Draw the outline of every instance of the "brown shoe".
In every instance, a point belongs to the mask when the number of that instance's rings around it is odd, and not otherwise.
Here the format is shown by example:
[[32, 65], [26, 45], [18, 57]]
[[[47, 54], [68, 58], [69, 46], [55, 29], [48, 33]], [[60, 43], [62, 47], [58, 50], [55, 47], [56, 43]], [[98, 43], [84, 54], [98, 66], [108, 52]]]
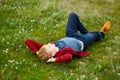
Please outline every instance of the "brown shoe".
[[100, 32], [102, 32], [106, 35], [107, 34], [111, 27], [110, 22], [108, 20], [100, 30]]

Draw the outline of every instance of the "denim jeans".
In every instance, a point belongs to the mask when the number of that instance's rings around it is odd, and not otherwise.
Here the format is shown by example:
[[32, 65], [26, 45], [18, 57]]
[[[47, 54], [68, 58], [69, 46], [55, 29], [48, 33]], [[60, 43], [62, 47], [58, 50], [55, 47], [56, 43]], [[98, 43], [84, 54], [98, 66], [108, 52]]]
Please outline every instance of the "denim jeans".
[[[78, 17], [75, 13], [71, 13], [69, 16], [67, 25], [66, 30], [66, 37], [72, 37], [82, 41], [84, 45], [84, 50], [87, 49], [87, 48], [92, 42], [100, 40], [104, 38], [105, 37], [104, 33], [100, 32], [88, 32], [88, 31], [83, 25], [80, 21]], [[80, 33], [78, 33], [79, 30]]]

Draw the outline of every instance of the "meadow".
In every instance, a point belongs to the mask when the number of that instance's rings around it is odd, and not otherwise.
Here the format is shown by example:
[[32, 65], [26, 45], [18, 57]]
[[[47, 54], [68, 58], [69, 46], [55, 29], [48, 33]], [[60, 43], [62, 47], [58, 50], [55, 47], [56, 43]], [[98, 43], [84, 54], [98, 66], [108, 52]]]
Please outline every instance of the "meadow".
[[[0, 55], [0, 80], [120, 80], [120, 31], [120, 4], [119, 0], [0, 0]], [[93, 43], [86, 51], [91, 53], [89, 57], [83, 58], [74, 58], [71, 62], [62, 64], [60, 63], [45, 63], [38, 60], [37, 56], [32, 53], [26, 46], [24, 42], [25, 42], [25, 40], [29, 39], [46, 44], [50, 42], [53, 42], [62, 38], [65, 36], [65, 30], [68, 17], [70, 12], [75, 12], [79, 17], [81, 21], [84, 25], [89, 31], [99, 31], [100, 29], [106, 21], [110, 21], [111, 23], [111, 30], [103, 40]]]

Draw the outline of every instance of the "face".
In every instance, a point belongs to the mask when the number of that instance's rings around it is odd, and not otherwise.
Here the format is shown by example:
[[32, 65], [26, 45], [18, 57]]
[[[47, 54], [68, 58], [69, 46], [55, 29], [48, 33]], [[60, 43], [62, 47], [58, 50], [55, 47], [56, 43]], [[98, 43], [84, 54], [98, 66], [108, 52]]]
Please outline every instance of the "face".
[[54, 45], [56, 44], [52, 44], [50, 43], [46, 45], [47, 49], [47, 53], [53, 54], [52, 55], [53, 57], [55, 54], [58, 50], [58, 48]]

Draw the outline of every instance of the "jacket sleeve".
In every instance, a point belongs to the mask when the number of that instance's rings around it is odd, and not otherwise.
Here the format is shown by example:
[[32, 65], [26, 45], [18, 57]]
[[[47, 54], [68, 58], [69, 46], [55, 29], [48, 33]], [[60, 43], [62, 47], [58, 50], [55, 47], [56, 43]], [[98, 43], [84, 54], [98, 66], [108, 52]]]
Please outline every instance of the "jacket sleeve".
[[88, 52], [77, 52], [71, 48], [65, 48], [57, 52], [55, 56], [60, 56], [66, 54], [70, 54], [74, 56], [85, 57], [89, 56], [90, 53]]
[[90, 53], [88, 52], [77, 52], [77, 54], [75, 55], [82, 57], [86, 57], [90, 55]]
[[71, 61], [73, 56], [85, 57], [89, 56], [89, 53], [87, 52], [77, 52], [71, 48], [65, 48], [57, 52], [55, 56], [56, 60], [55, 61], [59, 63], [71, 62], [69, 61]]
[[44, 45], [31, 40], [26, 40], [25, 43], [28, 48], [34, 53], [35, 53]]
[[64, 55], [57, 57], [56, 58], [55, 62], [60, 63], [64, 63], [72, 61], [72, 55], [70, 54], [64, 54]]

